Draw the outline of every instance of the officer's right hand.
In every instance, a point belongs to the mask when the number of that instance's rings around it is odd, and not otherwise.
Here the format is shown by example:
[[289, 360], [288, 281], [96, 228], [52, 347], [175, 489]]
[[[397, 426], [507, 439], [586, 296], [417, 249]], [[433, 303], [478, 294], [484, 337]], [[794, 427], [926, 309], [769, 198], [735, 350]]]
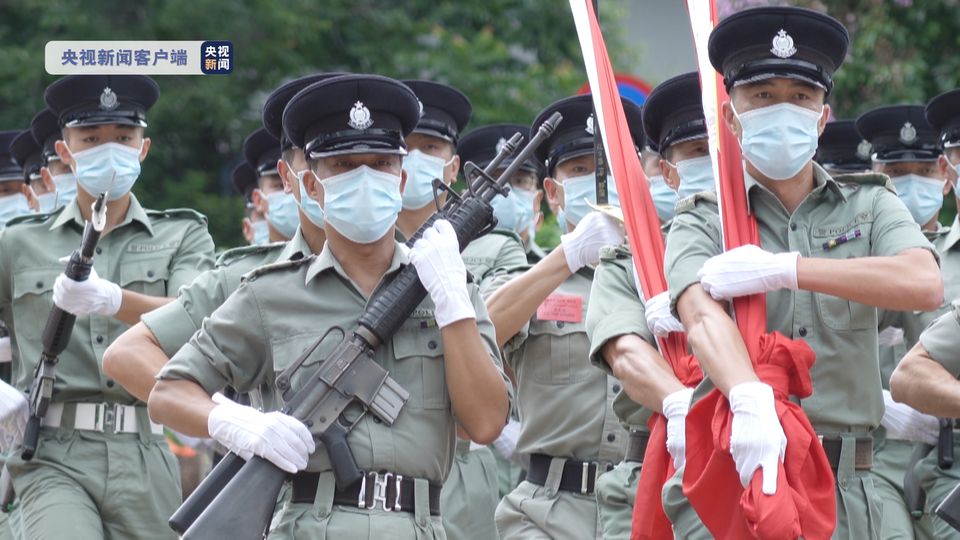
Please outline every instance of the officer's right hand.
[[764, 494], [771, 495], [775, 493], [777, 488], [778, 461], [783, 459], [787, 442], [785, 435], [776, 412], [773, 390], [769, 385], [759, 382], [740, 383], [731, 389], [728, 397], [733, 417], [731, 440], [731, 453], [744, 488], [748, 487], [757, 469], [761, 469], [763, 476], [762, 490]]
[[597, 211], [589, 213], [581, 220], [573, 231], [561, 236], [561, 243], [568, 266], [571, 272], [576, 272], [581, 268], [589, 264], [595, 264], [599, 262], [599, 252], [602, 247], [623, 244], [623, 235], [620, 224], [610, 217]]
[[667, 449], [673, 459], [675, 469], [679, 469], [685, 465], [685, 418], [688, 412], [691, 398], [695, 389], [689, 388], [674, 392], [665, 397], [662, 403], [663, 414], [667, 419], [667, 436], [666, 443]]
[[310, 454], [314, 452], [316, 448], [312, 435], [304, 424], [291, 416], [278, 412], [263, 413], [251, 407], [241, 405], [225, 399], [218, 401], [219, 405], [210, 412], [208, 419], [208, 429], [210, 436], [245, 459], [244, 452], [265, 458], [280, 468], [292, 474], [306, 468]]
[[4, 450], [22, 443], [24, 431], [29, 418], [29, 405], [25, 396], [19, 390], [0, 380], [0, 430], [3, 436], [0, 442], [0, 449]]
[[645, 306], [645, 316], [648, 328], [655, 337], [662, 338], [666, 338], [672, 332], [685, 332], [685, 328], [682, 324], [670, 311], [670, 301], [669, 292], [664, 292], [655, 296], [648, 301]]

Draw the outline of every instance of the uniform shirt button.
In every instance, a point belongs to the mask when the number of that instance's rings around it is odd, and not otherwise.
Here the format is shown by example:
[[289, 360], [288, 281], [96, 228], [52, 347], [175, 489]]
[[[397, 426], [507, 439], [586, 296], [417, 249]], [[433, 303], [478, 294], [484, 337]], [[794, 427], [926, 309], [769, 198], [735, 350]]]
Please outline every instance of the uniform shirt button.
[[107, 380], [106, 385], [109, 388], [113, 388], [115, 385], [115, 381], [113, 380]]
[[104, 338], [103, 337], [102, 335], [98, 335], [96, 338], [97, 343], [102, 343]]
[[373, 418], [373, 422], [376, 424], [381, 424], [382, 421], [378, 417], [374, 416]]
[[798, 331], [798, 332], [801, 337], [805, 337], [807, 334], [807, 329], [804, 327], [800, 327]]
[[796, 231], [797, 229], [797, 224], [795, 223], [790, 223], [790, 228], [792, 231]]
[[610, 433], [609, 435], [608, 433], [607, 440], [610, 442], [614, 442], [616, 439], [616, 435], [612, 433]]
[[102, 248], [98, 246], [95, 251], [96, 251], [96, 254], [101, 254], [102, 252]]
[[41, 280], [36, 282], [36, 287], [38, 288], [42, 288], [44, 284], [45, 283]]
[[621, 389], [622, 388], [618, 385], [614, 385], [613, 388], [612, 388], [615, 393], [620, 391]]
[[154, 277], [155, 274], [153, 270], [149, 270], [147, 273], [147, 277]]
[[430, 340], [427, 345], [430, 350], [432, 350], [436, 349], [438, 345], [436, 341]]
[[557, 325], [558, 328], [563, 328], [565, 325], [566, 324], [562, 321], [557, 321], [556, 325]]

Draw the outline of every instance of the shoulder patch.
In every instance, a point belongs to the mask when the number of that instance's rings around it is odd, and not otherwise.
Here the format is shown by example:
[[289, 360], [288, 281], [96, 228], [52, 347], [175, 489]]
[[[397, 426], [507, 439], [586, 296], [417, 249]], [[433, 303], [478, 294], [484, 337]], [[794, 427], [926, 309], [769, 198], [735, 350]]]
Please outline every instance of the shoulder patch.
[[254, 281], [259, 277], [268, 274], [275, 273], [289, 269], [296, 269], [311, 262], [316, 258], [315, 254], [310, 256], [273, 263], [260, 266], [250, 271], [242, 277], [242, 281]]
[[19, 224], [28, 223], [42, 223], [46, 221], [56, 214], [54, 213], [44, 213], [40, 214], [36, 213], [29, 213], [9, 219], [5, 224], [6, 227], [14, 226]]
[[175, 208], [160, 211], [158, 210], [154, 210], [144, 209], [145, 213], [152, 219], [165, 218], [183, 218], [192, 219], [207, 226], [208, 221], [207, 217], [203, 214], [192, 209], [186, 208]]
[[896, 195], [897, 193], [896, 189], [889, 176], [881, 173], [853, 173], [841, 175], [834, 177], [835, 181], [842, 185], [846, 184], [863, 185], [873, 185], [882, 186]]
[[717, 204], [718, 199], [715, 191], [711, 190], [697, 193], [679, 200], [675, 205], [675, 214], [678, 214], [688, 212], [692, 210], [696, 207], [698, 201], [705, 201]]
[[599, 254], [600, 261], [611, 261], [621, 259], [632, 259], [632, 253], [630, 247], [623, 245], [617, 246], [607, 246], [600, 249]]
[[271, 244], [243, 246], [227, 250], [221, 253], [218, 257], [215, 264], [217, 266], [226, 266], [238, 260], [254, 255], [272, 252], [278, 249], [282, 249], [286, 246], [286, 242], [276, 242]]

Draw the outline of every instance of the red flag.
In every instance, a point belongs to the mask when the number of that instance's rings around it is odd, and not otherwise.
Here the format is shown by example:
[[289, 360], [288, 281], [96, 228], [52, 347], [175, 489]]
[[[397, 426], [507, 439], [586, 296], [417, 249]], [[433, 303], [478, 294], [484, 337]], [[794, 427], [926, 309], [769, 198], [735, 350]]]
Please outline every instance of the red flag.
[[[762, 474], [759, 469], [747, 489], [742, 488], [730, 451], [730, 431], [732, 416], [727, 399], [716, 389], [693, 406], [686, 420], [686, 461], [682, 486], [691, 504], [712, 534], [719, 538], [829, 538], [835, 526], [836, 510], [833, 474], [815, 432], [800, 407], [789, 401], [789, 394], [807, 398], [812, 392], [809, 370], [817, 357], [804, 341], [793, 341], [779, 333], [767, 334], [765, 293], [735, 299], [733, 303], [737, 324], [758, 376], [774, 388], [778, 416], [788, 439], [785, 459], [779, 469], [776, 494], [769, 496], [762, 493]], [[729, 100], [722, 77], [710, 64], [707, 49], [709, 35], [718, 22], [716, 0], [687, 0], [696, 48], [703, 92], [704, 109], [714, 164], [724, 245], [727, 250], [747, 244], [761, 245], [755, 216], [749, 214], [739, 142], [720, 117], [720, 105]]]

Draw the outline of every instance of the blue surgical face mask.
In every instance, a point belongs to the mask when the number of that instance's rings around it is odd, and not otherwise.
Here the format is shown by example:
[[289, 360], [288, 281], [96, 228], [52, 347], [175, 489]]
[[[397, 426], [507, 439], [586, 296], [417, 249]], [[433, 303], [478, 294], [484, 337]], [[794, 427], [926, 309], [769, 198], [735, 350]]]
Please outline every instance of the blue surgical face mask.
[[95, 197], [109, 190], [108, 200], [112, 201], [120, 198], [131, 190], [141, 171], [139, 157], [142, 149], [133, 148], [119, 143], [109, 142], [71, 155], [75, 161], [73, 169], [79, 184], [87, 193]]
[[2, 229], [9, 220], [19, 216], [31, 213], [26, 196], [21, 193], [17, 193], [0, 198], [0, 229]]
[[[593, 211], [587, 204], [586, 200], [596, 204], [596, 178], [593, 172], [585, 175], [566, 179], [561, 183], [556, 184], [564, 191], [564, 206], [558, 214], [558, 221], [561, 225], [561, 230], [565, 232], [567, 230], [564, 224], [568, 223], [575, 227], [586, 214]], [[612, 177], [608, 177], [608, 204], [615, 206], [620, 206], [615, 183]]]
[[267, 220], [260, 220], [258, 221], [252, 222], [252, 226], [254, 235], [253, 241], [253, 245], [266, 245], [269, 241], [269, 228]]
[[665, 181], [663, 175], [656, 175], [648, 178], [651, 193], [659, 219], [665, 222], [671, 220], [674, 216], [675, 206], [678, 199], [678, 195]]
[[411, 150], [403, 160], [403, 168], [407, 173], [407, 178], [402, 195], [402, 205], [404, 209], [415, 210], [420, 209], [434, 201], [434, 191], [432, 184], [434, 179], [444, 180], [444, 168], [453, 161], [446, 162], [441, 158], [429, 155], [417, 150]]
[[52, 177], [56, 185], [57, 195], [57, 206], [61, 206], [69, 203], [77, 196], [77, 185], [76, 176], [71, 172], [58, 175]]
[[58, 200], [58, 193], [55, 191], [37, 195], [37, 199], [39, 204], [39, 213], [48, 213], [56, 209]]
[[714, 180], [712, 160], [710, 156], [702, 156], [697, 158], [687, 159], [679, 162], [675, 165], [671, 164], [676, 168], [680, 177], [680, 183], [677, 194], [681, 199], [703, 191], [715, 190], [716, 186]]
[[341, 234], [355, 243], [366, 244], [375, 242], [392, 230], [402, 206], [402, 198], [400, 192], [401, 177], [363, 165], [345, 173], [321, 180], [324, 191], [324, 220]]
[[496, 228], [520, 233], [528, 229], [533, 217], [533, 201], [536, 193], [525, 189], [511, 187], [508, 197], [495, 196], [491, 203], [498, 221]]
[[324, 228], [324, 215], [322, 209], [317, 201], [309, 197], [305, 189], [304, 182], [304, 177], [307, 173], [314, 174], [310, 171], [303, 170], [296, 173], [298, 179], [300, 195], [301, 195], [300, 206], [301, 211], [307, 216], [311, 223], [321, 228]]
[[796, 176], [811, 159], [817, 150], [819, 137], [818, 126], [823, 111], [814, 111], [788, 103], [781, 103], [748, 111], [741, 114], [734, 113], [742, 125], [742, 135], [740, 143], [743, 157], [751, 163], [764, 175], [773, 180], [785, 180]]
[[289, 239], [295, 235], [299, 222], [299, 218], [298, 207], [295, 199], [292, 194], [288, 194], [281, 190], [265, 195], [268, 201], [268, 211], [265, 215], [268, 221], [280, 234]]
[[908, 174], [891, 178], [897, 190], [898, 196], [908, 209], [916, 222], [921, 226], [930, 221], [943, 204], [943, 195], [944, 181], [913, 174]]

